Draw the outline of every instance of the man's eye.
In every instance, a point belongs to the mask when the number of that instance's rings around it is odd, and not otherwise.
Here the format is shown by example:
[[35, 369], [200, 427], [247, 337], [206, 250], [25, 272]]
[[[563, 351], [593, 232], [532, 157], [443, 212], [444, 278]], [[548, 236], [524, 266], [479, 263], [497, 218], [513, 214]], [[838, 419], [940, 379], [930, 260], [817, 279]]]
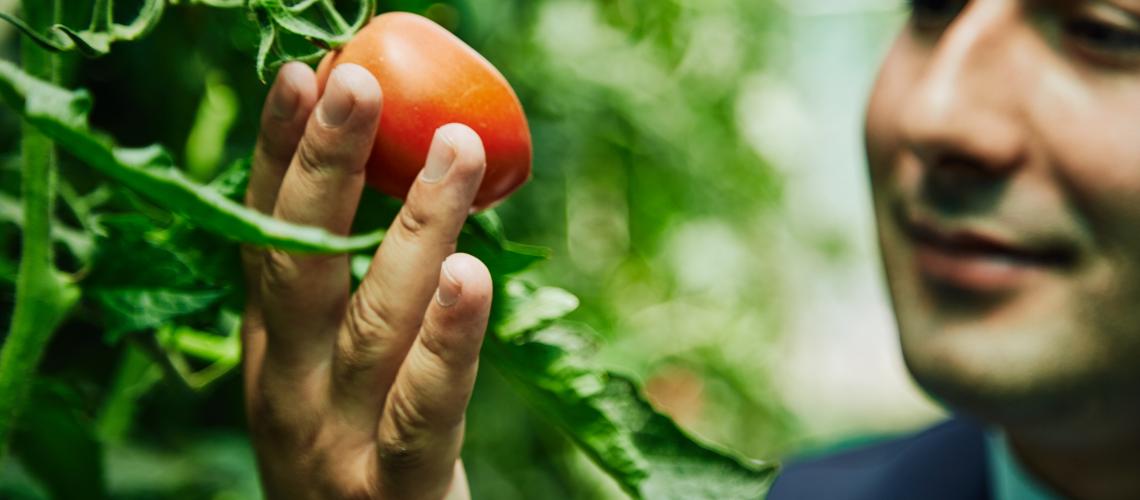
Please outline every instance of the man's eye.
[[967, 2], [966, 0], [908, 0], [913, 26], [920, 31], [939, 30], [946, 27], [961, 11]]
[[1064, 26], [1064, 34], [1068, 44], [1074, 49], [1100, 63], [1111, 64], [1130, 64], [1140, 60], [1140, 28], [1130, 28], [1111, 23], [1085, 18], [1076, 18], [1066, 22]]

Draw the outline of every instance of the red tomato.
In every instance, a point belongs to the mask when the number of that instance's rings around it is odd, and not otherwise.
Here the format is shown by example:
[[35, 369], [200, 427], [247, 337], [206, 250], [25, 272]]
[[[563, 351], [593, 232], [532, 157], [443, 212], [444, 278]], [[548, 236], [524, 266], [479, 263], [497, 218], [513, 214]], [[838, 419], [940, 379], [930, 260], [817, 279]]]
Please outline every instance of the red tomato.
[[516, 94], [499, 71], [477, 52], [451, 33], [428, 19], [414, 14], [396, 12], [377, 16], [340, 50], [332, 53], [321, 62], [317, 72], [322, 87], [333, 67], [343, 63], [355, 63], [369, 70], [377, 79], [383, 91], [384, 103], [376, 141], [367, 166], [366, 182], [380, 191], [404, 199], [423, 165], [436, 129], [448, 123], [462, 123], [476, 131], [484, 143], [487, 168], [473, 205], [478, 210], [490, 207], [509, 195], [529, 179], [532, 159], [531, 139], [525, 115]]

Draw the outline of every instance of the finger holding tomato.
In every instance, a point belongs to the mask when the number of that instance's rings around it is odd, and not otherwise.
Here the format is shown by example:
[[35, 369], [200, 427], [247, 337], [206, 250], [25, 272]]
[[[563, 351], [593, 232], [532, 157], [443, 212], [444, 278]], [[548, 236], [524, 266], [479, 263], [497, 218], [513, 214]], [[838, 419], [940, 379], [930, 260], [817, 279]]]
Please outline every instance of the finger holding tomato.
[[[348, 256], [306, 255], [274, 250], [246, 249], [244, 257], [249, 293], [243, 324], [244, 368], [247, 412], [266, 494], [271, 498], [469, 498], [467, 484], [459, 456], [464, 430], [464, 415], [477, 372], [478, 355], [489, 314], [492, 284], [488, 269], [472, 256], [454, 253], [459, 231], [475, 200], [486, 169], [485, 147], [478, 134], [467, 125], [449, 124], [435, 130], [422, 165], [408, 189], [405, 204], [375, 256], [370, 270], [355, 292], [351, 292]], [[372, 73], [355, 64], [341, 64], [330, 71], [322, 93], [312, 69], [293, 62], [281, 70], [267, 98], [247, 196], [248, 205], [285, 221], [321, 227], [336, 234], [348, 234], [363, 186], [386, 99]]]

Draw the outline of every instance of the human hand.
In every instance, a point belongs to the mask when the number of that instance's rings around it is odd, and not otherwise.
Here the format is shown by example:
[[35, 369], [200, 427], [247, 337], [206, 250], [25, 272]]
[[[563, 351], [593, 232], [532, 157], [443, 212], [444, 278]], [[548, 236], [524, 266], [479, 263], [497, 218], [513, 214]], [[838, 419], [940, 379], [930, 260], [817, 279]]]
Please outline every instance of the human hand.
[[[350, 269], [347, 255], [308, 255], [246, 247], [243, 257], [249, 293], [242, 327], [246, 408], [265, 491], [270, 498], [356, 498], [413, 499], [469, 498], [467, 483], [459, 456], [464, 432], [465, 410], [476, 378], [478, 355], [488, 318], [492, 293], [490, 273], [479, 260], [453, 251], [485, 169], [484, 149], [474, 130], [453, 123], [437, 130], [426, 164], [355, 294], [350, 291]], [[376, 134], [382, 102], [382, 91], [374, 78], [360, 66], [342, 65], [333, 71], [318, 103], [316, 79], [311, 69], [297, 62], [282, 67], [266, 101], [246, 199], [246, 205], [285, 221], [316, 226], [341, 235], [349, 232], [364, 181], [364, 166]]]

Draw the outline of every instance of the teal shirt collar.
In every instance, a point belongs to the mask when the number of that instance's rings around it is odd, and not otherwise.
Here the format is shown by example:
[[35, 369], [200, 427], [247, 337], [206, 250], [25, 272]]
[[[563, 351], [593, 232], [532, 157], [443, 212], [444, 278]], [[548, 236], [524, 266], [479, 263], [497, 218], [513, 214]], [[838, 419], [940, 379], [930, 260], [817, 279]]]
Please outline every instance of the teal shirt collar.
[[994, 430], [986, 433], [986, 443], [990, 476], [991, 480], [990, 487], [992, 500], [1060, 500], [1064, 497], [1054, 493], [1025, 471], [1010, 448], [1004, 433]]

